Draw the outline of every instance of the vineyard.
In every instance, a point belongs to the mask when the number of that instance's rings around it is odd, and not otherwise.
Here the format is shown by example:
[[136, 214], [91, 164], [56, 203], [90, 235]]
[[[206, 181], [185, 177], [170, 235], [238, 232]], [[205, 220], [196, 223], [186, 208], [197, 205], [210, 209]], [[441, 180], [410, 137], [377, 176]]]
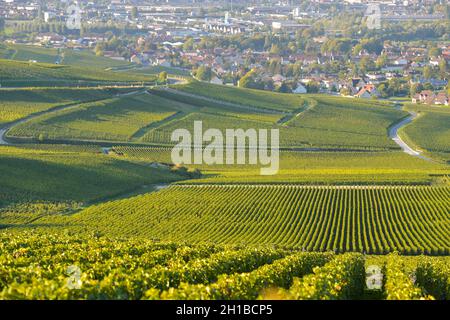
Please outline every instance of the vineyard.
[[[54, 50], [16, 45], [0, 45], [0, 57], [14, 60], [0, 60], [0, 272], [0, 299], [198, 299], [227, 300], [282, 299], [301, 300], [332, 299], [445, 300], [450, 298], [450, 225], [449, 108], [403, 104], [402, 111], [390, 102], [319, 95], [285, 94], [193, 82], [168, 86], [153, 86], [155, 72], [169, 69], [157, 67], [139, 68], [84, 52], [62, 49]], [[244, 165], [200, 164], [181, 166], [172, 164], [172, 132], [176, 129], [193, 130], [194, 120], [203, 122], [203, 129], [280, 129], [279, 172], [273, 176], [260, 176], [263, 165]], [[408, 111], [415, 111], [420, 116], [398, 132], [406, 143], [422, 151], [426, 158], [415, 157], [405, 153], [388, 135], [389, 128], [408, 116]]]
[[115, 97], [110, 99], [97, 102], [81, 104], [73, 108], [67, 109], [42, 116], [22, 124], [14, 127], [8, 134], [10, 137], [35, 138], [42, 134], [46, 139], [61, 140], [70, 140], [75, 139], [113, 141], [128, 141], [141, 129], [155, 124], [165, 119], [174, 115], [177, 111], [170, 102], [158, 97], [154, 98], [143, 93], [121, 97]]
[[2, 86], [22, 87], [45, 86], [77, 86], [86, 83], [92, 85], [108, 82], [114, 83], [123, 82], [150, 82], [154, 81], [154, 77], [135, 74], [130, 74], [122, 72], [118, 73], [92, 68], [84, 68], [76, 66], [70, 66], [45, 63], [37, 63], [7, 60], [0, 60], [0, 76]]
[[[191, 128], [194, 121], [203, 121], [205, 129], [214, 128], [223, 130], [227, 128], [239, 128], [246, 129], [251, 128], [266, 129], [275, 128], [280, 130], [280, 143], [281, 147], [298, 148], [355, 149], [360, 150], [385, 150], [398, 149], [397, 145], [387, 137], [387, 131], [390, 126], [407, 115], [404, 111], [397, 110], [385, 103], [365, 101], [364, 102], [341, 98], [327, 98], [315, 96], [286, 95], [263, 92], [256, 90], [249, 90], [230, 88], [192, 82], [185, 85], [173, 86], [180, 92], [194, 95], [188, 96], [178, 94], [174, 91], [152, 90], [153, 93], [169, 99], [203, 107], [201, 110], [194, 111], [181, 118], [162, 125], [150, 131], [143, 137], [143, 141], [164, 145], [174, 145], [170, 140], [170, 135], [173, 130], [179, 128]], [[202, 100], [201, 97], [205, 98], [214, 100]]]
[[393, 254], [377, 260], [381, 275], [371, 273], [371, 257], [358, 254], [308, 253], [272, 247], [260, 248], [211, 245], [193, 245], [154, 242], [147, 240], [119, 240], [111, 238], [90, 236], [82, 237], [70, 235], [41, 235], [30, 233], [19, 235], [0, 233], [0, 299], [209, 299], [302, 299], [329, 299], [333, 300], [371, 298], [395, 300], [402, 299], [448, 299], [450, 294], [450, 272], [447, 258], [416, 257], [410, 260]]
[[[192, 181], [191, 183], [210, 183], [214, 184], [231, 183], [279, 183], [283, 182], [292, 183], [329, 184], [433, 184], [440, 178], [450, 174], [449, 166], [425, 161], [412, 157], [400, 152], [310, 152], [280, 151], [280, 170], [276, 176], [260, 176], [259, 168], [249, 165], [190, 165], [194, 168], [200, 169], [203, 174], [203, 178]], [[123, 158], [141, 162], [148, 162], [171, 163], [171, 149], [159, 147], [116, 146], [111, 150], [119, 159]]]
[[17, 120], [25, 117], [33, 113], [44, 111], [57, 106], [82, 101], [106, 98], [112, 95], [111, 91], [96, 89], [24, 89], [18, 90], [5, 90], [1, 92], [0, 124]]
[[53, 230], [53, 224], [81, 233], [85, 230], [94, 230], [102, 234], [131, 237], [137, 236], [168, 241], [188, 241], [194, 243], [209, 242], [227, 244], [279, 245], [312, 251], [363, 252], [370, 254], [383, 254], [396, 251], [410, 255], [422, 254], [447, 255], [450, 251], [450, 221], [448, 213], [450, 209], [450, 187], [391, 187], [377, 186], [369, 187], [270, 185], [201, 185], [197, 186], [181, 185], [167, 188], [160, 191], [92, 206], [72, 216], [48, 216], [36, 221], [36, 225]]
[[146, 185], [166, 183], [186, 178], [169, 171], [120, 160], [104, 157], [88, 148], [75, 147], [62, 149], [52, 148], [30, 148], [0, 147], [0, 229], [7, 227], [19, 227], [42, 216], [77, 211], [84, 205], [142, 189]]

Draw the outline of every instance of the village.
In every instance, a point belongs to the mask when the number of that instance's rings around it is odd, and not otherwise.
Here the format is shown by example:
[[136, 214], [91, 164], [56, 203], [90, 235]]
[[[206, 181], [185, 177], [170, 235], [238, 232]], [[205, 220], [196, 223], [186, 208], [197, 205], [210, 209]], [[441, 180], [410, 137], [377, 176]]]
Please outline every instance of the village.
[[[57, 49], [65, 48], [93, 51], [97, 55], [131, 63], [142, 68], [152, 67], [183, 75], [192, 76], [200, 81], [288, 93], [319, 93], [369, 99], [382, 99], [392, 97], [408, 97], [414, 103], [448, 105], [448, 68], [450, 57], [449, 24], [444, 11], [440, 11], [439, 1], [379, 1], [380, 19], [394, 29], [411, 30], [411, 24], [403, 21], [414, 10], [414, 19], [420, 23], [413, 32], [428, 32], [435, 36], [435, 41], [416, 41], [412, 32], [402, 39], [399, 32], [383, 39], [380, 34], [363, 26], [366, 9], [369, 5], [366, 1], [347, 0], [343, 4], [333, 0], [309, 1], [282, 1], [276, 6], [265, 6], [256, 1], [247, 1], [243, 6], [230, 1], [224, 8], [190, 6], [188, 1], [168, 1], [163, 4], [155, 0], [153, 6], [139, 1], [75, 2], [80, 8], [81, 28], [77, 34], [60, 22], [68, 17], [62, 6], [51, 2], [44, 8], [35, 3], [15, 0], [4, 0], [0, 7], [3, 16], [13, 19], [12, 28], [29, 36], [5, 38], [6, 43], [34, 45]], [[335, 7], [343, 8], [349, 21], [342, 22], [342, 17], [332, 13]], [[37, 24], [36, 17], [42, 17]]]

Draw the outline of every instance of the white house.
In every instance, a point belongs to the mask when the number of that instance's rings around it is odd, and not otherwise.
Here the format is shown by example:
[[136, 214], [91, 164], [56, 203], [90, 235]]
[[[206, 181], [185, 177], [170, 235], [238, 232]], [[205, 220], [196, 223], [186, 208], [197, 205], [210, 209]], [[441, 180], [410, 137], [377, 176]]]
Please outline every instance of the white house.
[[307, 89], [300, 83], [299, 82], [297, 88], [292, 91], [293, 93], [298, 94], [303, 94], [307, 93]]

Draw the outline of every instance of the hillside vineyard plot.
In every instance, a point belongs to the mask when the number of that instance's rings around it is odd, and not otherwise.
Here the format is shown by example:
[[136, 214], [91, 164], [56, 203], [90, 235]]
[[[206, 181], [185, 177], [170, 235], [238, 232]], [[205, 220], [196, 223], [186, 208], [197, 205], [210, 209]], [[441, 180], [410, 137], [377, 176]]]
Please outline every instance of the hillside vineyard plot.
[[105, 98], [112, 96], [112, 93], [107, 90], [93, 89], [27, 89], [13, 90], [2, 90], [0, 97], [0, 126], [4, 123], [14, 121], [27, 116], [30, 114], [43, 111], [61, 105], [82, 101], [93, 100]]
[[66, 224], [75, 228], [83, 226], [109, 234], [124, 236], [144, 236], [148, 238], [178, 241], [244, 244], [277, 244], [312, 251], [355, 251], [379, 254], [396, 251], [408, 254], [448, 254], [450, 250], [450, 187], [356, 187], [256, 186], [184, 186], [171, 187], [156, 193], [106, 203], [91, 207], [71, 217], [56, 217], [38, 221], [41, 225], [47, 223]]
[[[143, 141], [164, 145], [175, 144], [169, 140], [172, 130], [179, 128], [190, 128], [195, 120], [202, 120], [205, 124], [205, 128], [217, 128], [223, 130], [229, 128], [276, 128], [280, 130], [280, 143], [281, 147], [296, 148], [355, 149], [362, 150], [383, 150], [398, 149], [398, 147], [387, 135], [388, 128], [393, 124], [401, 120], [407, 113], [396, 109], [386, 103], [309, 95], [287, 95], [263, 92], [245, 89], [222, 88], [212, 85], [205, 85], [200, 89], [198, 84], [194, 82], [187, 85], [176, 86], [177, 91], [166, 92], [161, 90], [153, 90], [154, 93], [176, 101], [180, 101], [204, 108], [190, 114], [155, 128], [143, 137]], [[265, 116], [257, 115], [258, 109], [260, 114], [266, 112]], [[192, 96], [184, 96], [185, 92]], [[225, 102], [221, 106], [220, 101]]]
[[[331, 253], [310, 253], [284, 249], [211, 245], [190, 245], [171, 243], [159, 243], [147, 240], [124, 240], [102, 237], [86, 237], [50, 234], [16, 234], [2, 233], [0, 239], [0, 299], [159, 299], [220, 300], [237, 299], [241, 300], [258, 299], [329, 299], [336, 300], [366, 298], [368, 293], [366, 267], [373, 263], [373, 258], [354, 253], [338, 255]], [[385, 271], [385, 287], [372, 293], [371, 298], [395, 300], [400, 299], [448, 299], [450, 295], [449, 277], [450, 273], [446, 258], [426, 257], [415, 257], [411, 258], [391, 255], [377, 258], [377, 265]], [[76, 291], [67, 287], [67, 266], [78, 268], [80, 277], [76, 284], [80, 286]]]
[[128, 141], [141, 129], [156, 123], [172, 116], [178, 111], [173, 108], [178, 104], [171, 104], [171, 102], [159, 97], [151, 97], [143, 93], [122, 97], [115, 97], [105, 101], [83, 104], [67, 110], [52, 113], [32, 120], [15, 127], [9, 132], [9, 135], [19, 137], [36, 137], [43, 133], [47, 139], [61, 139], [74, 140], [72, 139], [119, 141]]
[[167, 170], [159, 169], [106, 157], [87, 148], [77, 147], [67, 147], [63, 150], [54, 148], [31, 149], [33, 148], [0, 147], [0, 230], [7, 227], [19, 226], [44, 215], [70, 212], [92, 201], [96, 201], [135, 190], [154, 183], [166, 183], [184, 178]]
[[[261, 176], [258, 168], [250, 165], [192, 165], [203, 173], [202, 179], [191, 180], [191, 183], [267, 183], [280, 182], [291, 183], [298, 182], [302, 183], [355, 184], [429, 184], [436, 180], [450, 174], [450, 170], [448, 166], [412, 157], [402, 152], [314, 152], [280, 151], [280, 169], [277, 175], [271, 176]], [[136, 161], [171, 163], [171, 148], [144, 147], [140, 146], [115, 146], [111, 154], [117, 154], [119, 158], [124, 158]]]
[[8, 87], [59, 86], [77, 86], [90, 83], [94, 85], [101, 83], [134, 82], [149, 82], [154, 81], [155, 77], [135, 74], [128, 74], [124, 72], [119, 73], [108, 71], [98, 68], [85, 68], [77, 66], [71, 66], [46, 63], [36, 63], [19, 61], [5, 60], [0, 59], [0, 77], [2, 86]]

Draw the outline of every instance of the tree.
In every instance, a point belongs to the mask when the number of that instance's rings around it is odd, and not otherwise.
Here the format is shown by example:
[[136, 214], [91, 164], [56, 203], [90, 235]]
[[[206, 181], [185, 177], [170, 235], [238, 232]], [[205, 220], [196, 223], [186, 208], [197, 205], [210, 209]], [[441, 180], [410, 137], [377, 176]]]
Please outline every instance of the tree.
[[418, 83], [415, 83], [410, 86], [410, 97], [412, 97], [423, 90], [423, 86], [422, 85]]
[[342, 87], [340, 91], [340, 94], [343, 96], [349, 96], [350, 94], [350, 90], [346, 87]]
[[387, 88], [385, 83], [381, 83], [377, 88], [378, 92], [380, 93], [381, 97], [386, 98], [389, 96], [388, 88]]
[[280, 54], [281, 50], [279, 46], [277, 44], [273, 44], [270, 50], [270, 53], [276, 55]]
[[375, 63], [368, 57], [364, 57], [360, 60], [359, 67], [362, 73], [366, 73], [367, 71], [374, 70], [375, 68]]
[[193, 49], [194, 45], [194, 41], [192, 37], [188, 37], [190, 38], [187, 38], [183, 45], [183, 51], [189, 51]]
[[430, 47], [428, 54], [430, 58], [434, 57], [438, 57], [441, 53], [441, 50], [440, 49], [436, 47], [432, 47], [431, 49]]
[[320, 84], [316, 82], [312, 81], [306, 85], [307, 92], [310, 93], [318, 93], [320, 89]]
[[196, 78], [202, 81], [210, 81], [212, 78], [212, 71], [210, 67], [206, 66], [200, 66], [196, 71], [195, 76], [196, 74]]
[[286, 82], [283, 82], [276, 90], [277, 92], [284, 93], [288, 93], [292, 92], [291, 88], [288, 86]]
[[250, 88], [254, 87], [254, 80], [253, 78], [254, 70], [251, 70], [243, 76], [239, 81], [239, 87], [246, 88]]
[[131, 17], [134, 21], [135, 20], [138, 18], [138, 11], [137, 7], [133, 7], [131, 11]]
[[388, 58], [386, 54], [383, 54], [379, 56], [376, 62], [376, 66], [379, 70], [380, 69], [386, 65], [388, 61]]
[[448, 77], [448, 71], [447, 73], [448, 68], [447, 63], [445, 59], [441, 59], [439, 62], [439, 74], [441, 78], [442, 79], [446, 79], [444, 78]]
[[4, 18], [0, 18], [0, 32], [4, 31], [5, 26], [5, 22]]
[[45, 134], [41, 133], [38, 135], [38, 142], [42, 143], [46, 141], [46, 137]]
[[157, 80], [159, 84], [165, 84], [167, 83], [168, 75], [166, 71], [162, 71], [164, 72], [159, 73], [158, 78], [158, 80]]
[[423, 69], [423, 77], [426, 79], [431, 79], [432, 75], [432, 71], [430, 67], [429, 66], [425, 66]]

